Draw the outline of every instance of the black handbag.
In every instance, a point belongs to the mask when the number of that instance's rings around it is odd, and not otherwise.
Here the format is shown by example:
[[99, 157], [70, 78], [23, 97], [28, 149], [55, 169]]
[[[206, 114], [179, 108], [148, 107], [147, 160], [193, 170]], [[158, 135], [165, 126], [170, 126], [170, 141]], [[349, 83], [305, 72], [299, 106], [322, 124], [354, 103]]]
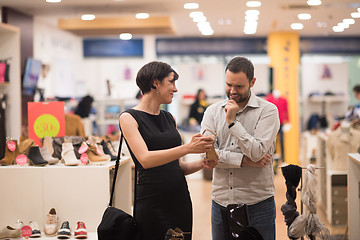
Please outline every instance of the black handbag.
[[[111, 193], [110, 200], [108, 208], [104, 212], [101, 222], [97, 229], [98, 240], [136, 240], [141, 238], [141, 234], [134, 218], [129, 214], [120, 209], [118, 209], [112, 206], [113, 197], [114, 193], [117, 174], [119, 166], [119, 162], [121, 154], [121, 150], [123, 139], [123, 134], [121, 133], [118, 155], [116, 161]], [[135, 167], [135, 180], [137, 177], [137, 171]], [[135, 185], [135, 193], [136, 191], [136, 183]], [[134, 210], [135, 208], [135, 202], [134, 204]]]

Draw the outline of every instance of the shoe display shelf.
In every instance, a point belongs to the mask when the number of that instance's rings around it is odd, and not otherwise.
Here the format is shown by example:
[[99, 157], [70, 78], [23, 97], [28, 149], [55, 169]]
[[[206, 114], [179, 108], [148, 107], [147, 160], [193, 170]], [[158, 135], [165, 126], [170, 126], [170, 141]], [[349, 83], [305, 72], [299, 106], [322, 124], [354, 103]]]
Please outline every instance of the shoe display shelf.
[[347, 220], [348, 228], [348, 239], [357, 239], [360, 235], [360, 227], [359, 229], [360, 223], [360, 153], [352, 153], [348, 155], [348, 179], [347, 177], [348, 184], [348, 189], [347, 193], [348, 201], [348, 222]]
[[10, 136], [14, 139], [19, 139], [21, 135], [21, 91], [20, 48], [20, 32], [19, 28], [11, 25], [0, 22], [0, 59], [7, 59], [10, 66], [9, 75], [9, 83], [0, 83], [0, 94], [6, 94], [8, 98], [7, 102], [6, 113], [6, 135]]
[[[61, 163], [54, 165], [49, 165], [42, 167], [10, 165], [12, 166], [0, 166], [0, 190], [1, 194], [0, 203], [0, 226], [5, 226], [10, 225], [20, 220], [26, 223], [34, 220], [38, 222], [44, 238], [43, 230], [47, 214], [51, 208], [55, 208], [58, 216], [58, 229], [62, 221], [69, 221], [71, 225], [75, 225], [79, 221], [83, 221], [86, 225], [89, 235], [88, 239], [97, 239], [89, 237], [94, 233], [96, 237], [96, 230], [109, 203], [110, 189], [115, 164], [115, 160], [103, 166], [66, 166]], [[114, 206], [132, 214], [131, 189], [131, 157], [122, 157], [119, 168], [114, 197]]]

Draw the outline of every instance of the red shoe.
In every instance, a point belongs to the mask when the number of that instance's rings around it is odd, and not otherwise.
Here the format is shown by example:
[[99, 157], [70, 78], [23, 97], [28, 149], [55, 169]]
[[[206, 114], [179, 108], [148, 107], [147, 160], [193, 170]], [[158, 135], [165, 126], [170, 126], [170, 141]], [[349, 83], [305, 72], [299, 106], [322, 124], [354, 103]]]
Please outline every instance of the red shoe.
[[86, 239], [87, 237], [87, 230], [84, 223], [82, 222], [77, 222], [77, 227], [74, 233], [76, 239]]

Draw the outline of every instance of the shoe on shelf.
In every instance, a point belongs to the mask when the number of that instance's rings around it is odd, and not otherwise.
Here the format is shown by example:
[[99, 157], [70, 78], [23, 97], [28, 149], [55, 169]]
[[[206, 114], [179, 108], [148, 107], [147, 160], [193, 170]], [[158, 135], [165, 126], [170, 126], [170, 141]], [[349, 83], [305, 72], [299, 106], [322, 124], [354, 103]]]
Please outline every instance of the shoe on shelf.
[[[14, 161], [19, 154], [19, 150], [17, 142], [17, 140], [8, 139], [10, 140], [6, 141], [5, 153], [4, 158], [0, 160], [0, 165], [11, 165], [15, 162]], [[8, 143], [11, 141], [13, 141], [15, 145], [15, 149], [16, 150], [12, 151], [8, 148]]]
[[34, 141], [32, 139], [28, 138], [25, 139], [20, 141], [19, 146], [19, 154], [22, 154], [27, 155], [29, 151], [29, 150], [33, 145], [34, 147]]
[[60, 239], [69, 239], [71, 236], [71, 232], [70, 228], [69, 223], [68, 221], [64, 221], [61, 226], [58, 232], [57, 238]]
[[83, 239], [87, 238], [87, 230], [85, 226], [84, 222], [77, 222], [77, 227], [74, 233], [76, 239]]
[[0, 239], [11, 238], [17, 238], [21, 237], [22, 231], [21, 233], [21, 229], [17, 229], [13, 227], [9, 226], [7, 226], [3, 228], [0, 232]]
[[62, 144], [62, 148], [61, 157], [62, 157], [61, 161], [67, 166], [72, 166], [79, 165], [80, 162], [76, 157], [73, 146], [71, 142], [65, 142]]
[[104, 165], [108, 164], [110, 160], [110, 156], [108, 155], [102, 155], [104, 156], [99, 155], [97, 146], [93, 144], [88, 144], [89, 147], [87, 151], [85, 152], [88, 154], [89, 160], [89, 165]]
[[47, 147], [48, 151], [50, 155], [53, 155], [54, 151], [53, 146], [53, 138], [49, 136], [45, 136], [42, 141], [43, 147]]
[[30, 238], [39, 238], [41, 237], [41, 233], [38, 223], [35, 221], [31, 221], [29, 222], [29, 226], [30, 226], [32, 230], [32, 234], [31, 234]]
[[14, 228], [22, 230], [20, 229], [25, 225], [22, 221], [18, 220], [17, 221], [14, 226]]
[[45, 224], [44, 231], [47, 236], [55, 236], [57, 232], [57, 223], [58, 221], [56, 211], [54, 208], [51, 208], [51, 209], [47, 215]]
[[101, 145], [105, 154], [110, 156], [110, 157], [112, 161], [117, 159], [117, 156], [113, 155], [110, 149], [109, 148], [108, 144], [103, 140], [101, 141]]
[[59, 162], [59, 159], [52, 157], [52, 156], [49, 151], [47, 147], [48, 146], [42, 146], [44, 147], [40, 148], [40, 152], [45, 161], [46, 161], [50, 164], [55, 164]]
[[44, 166], [48, 164], [48, 163], [42, 156], [40, 152], [40, 150], [38, 146], [34, 146], [30, 148], [28, 153], [27, 156], [30, 161], [29, 162], [30, 165], [39, 166]]

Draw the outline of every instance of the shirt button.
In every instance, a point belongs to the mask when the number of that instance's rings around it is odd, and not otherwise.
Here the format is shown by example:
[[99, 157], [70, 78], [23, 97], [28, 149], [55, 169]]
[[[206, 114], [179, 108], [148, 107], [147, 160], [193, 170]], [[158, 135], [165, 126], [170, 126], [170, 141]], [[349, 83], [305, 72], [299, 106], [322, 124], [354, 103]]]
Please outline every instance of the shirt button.
[[229, 188], [232, 189], [232, 187]]
[[234, 145], [234, 143], [231, 143], [231, 145]]
[[230, 172], [230, 175], [232, 175], [232, 172]]

